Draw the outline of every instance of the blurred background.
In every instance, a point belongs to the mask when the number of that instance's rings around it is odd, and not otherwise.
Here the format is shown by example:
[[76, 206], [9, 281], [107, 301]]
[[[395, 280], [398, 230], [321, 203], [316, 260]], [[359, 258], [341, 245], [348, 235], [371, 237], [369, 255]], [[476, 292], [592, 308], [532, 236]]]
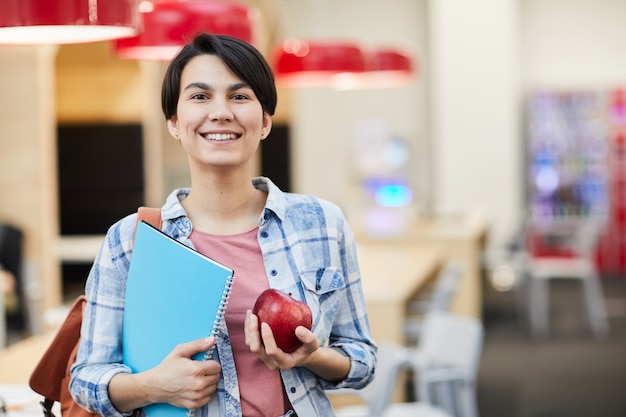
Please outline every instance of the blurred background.
[[[364, 278], [373, 294], [395, 284], [376, 272], [392, 266], [406, 273], [409, 283], [386, 301], [406, 305], [417, 295], [431, 291], [416, 276], [433, 283], [449, 260], [460, 263], [461, 275], [450, 310], [479, 321], [485, 330], [479, 368], [474, 380], [481, 417], [626, 416], [626, 402], [619, 392], [626, 382], [624, 364], [626, 300], [626, 61], [626, 2], [617, 0], [242, 0], [228, 3], [246, 6], [251, 24], [251, 40], [277, 70], [276, 52], [290, 39], [357, 45], [366, 52], [386, 46], [401, 51], [410, 63], [409, 77], [398, 84], [352, 83], [290, 84], [278, 77], [279, 103], [272, 133], [260, 149], [257, 170], [287, 191], [311, 194], [337, 202], [345, 212], [357, 236]], [[0, 222], [4, 223], [0, 249], [13, 248], [0, 262], [5, 272], [5, 346], [54, 329], [64, 315], [64, 307], [82, 292], [90, 266], [109, 225], [141, 205], [160, 206], [172, 188], [188, 185], [185, 154], [169, 136], [160, 109], [160, 86], [166, 62], [162, 59], [124, 57], [115, 40], [25, 45], [0, 39]], [[403, 332], [405, 315], [391, 316], [384, 302], [373, 296], [368, 305], [376, 337], [406, 344], [410, 336]], [[5, 11], [19, 3], [8, 0]], [[0, 31], [10, 24], [0, 18]]]

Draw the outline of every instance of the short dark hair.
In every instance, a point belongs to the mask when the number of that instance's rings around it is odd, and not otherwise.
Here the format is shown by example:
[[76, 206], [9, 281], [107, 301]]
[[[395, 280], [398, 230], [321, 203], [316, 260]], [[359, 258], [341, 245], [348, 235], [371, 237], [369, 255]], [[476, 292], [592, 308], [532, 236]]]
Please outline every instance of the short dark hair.
[[262, 54], [254, 47], [246, 42], [231, 36], [211, 34], [203, 32], [196, 35], [193, 40], [185, 45], [167, 67], [162, 87], [161, 102], [164, 115], [167, 121], [177, 114], [176, 113], [180, 90], [181, 75], [184, 68], [192, 58], [202, 55], [214, 55], [220, 58], [231, 71], [250, 86], [260, 102], [264, 111], [273, 116], [277, 101], [277, 96], [273, 72]]

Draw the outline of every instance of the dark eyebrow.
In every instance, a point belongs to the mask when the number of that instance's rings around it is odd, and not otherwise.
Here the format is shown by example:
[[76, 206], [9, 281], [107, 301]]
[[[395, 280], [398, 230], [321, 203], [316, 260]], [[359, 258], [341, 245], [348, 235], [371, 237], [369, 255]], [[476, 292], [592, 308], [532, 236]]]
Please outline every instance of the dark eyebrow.
[[[202, 82], [194, 82], [189, 84], [183, 89], [186, 90], [196, 88], [209, 91], [212, 91], [213, 89], [210, 85]], [[247, 83], [243, 82], [239, 83], [236, 83], [229, 86], [228, 90], [230, 91], [234, 91], [238, 90], [242, 88], [251, 88]]]
[[208, 84], [200, 82], [194, 82], [189, 84], [183, 89], [186, 90], [196, 88], [204, 90], [212, 90], [212, 89]]

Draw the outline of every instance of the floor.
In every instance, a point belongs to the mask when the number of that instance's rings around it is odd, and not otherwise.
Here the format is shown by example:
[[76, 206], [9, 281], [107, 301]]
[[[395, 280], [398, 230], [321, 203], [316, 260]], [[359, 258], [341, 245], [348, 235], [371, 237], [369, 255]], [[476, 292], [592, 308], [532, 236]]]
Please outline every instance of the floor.
[[551, 336], [546, 340], [531, 340], [526, 324], [516, 310], [513, 292], [500, 293], [486, 290], [484, 317], [486, 335], [477, 387], [480, 417], [626, 417], [626, 279], [602, 279], [611, 327], [611, 334], [607, 341], [596, 341], [591, 338], [582, 314], [580, 292], [576, 282], [565, 281], [554, 283], [551, 288]]

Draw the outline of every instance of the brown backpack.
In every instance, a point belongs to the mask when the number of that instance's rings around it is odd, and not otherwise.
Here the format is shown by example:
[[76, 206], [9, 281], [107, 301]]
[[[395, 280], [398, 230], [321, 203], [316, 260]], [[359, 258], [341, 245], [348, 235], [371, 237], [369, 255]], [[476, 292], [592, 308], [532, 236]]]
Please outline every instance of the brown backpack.
[[[45, 417], [55, 417], [52, 411], [53, 404], [58, 401], [61, 406], [61, 417], [95, 417], [99, 415], [87, 411], [74, 402], [69, 392], [70, 369], [76, 359], [77, 352], [80, 339], [80, 331], [83, 314], [83, 310], [87, 300], [85, 295], [81, 295], [74, 302], [68, 314], [51, 343], [30, 376], [29, 385], [34, 391], [42, 395], [44, 399], [41, 403]], [[144, 221], [156, 227], [161, 228], [161, 213], [159, 208], [140, 207], [138, 211], [138, 221]]]

